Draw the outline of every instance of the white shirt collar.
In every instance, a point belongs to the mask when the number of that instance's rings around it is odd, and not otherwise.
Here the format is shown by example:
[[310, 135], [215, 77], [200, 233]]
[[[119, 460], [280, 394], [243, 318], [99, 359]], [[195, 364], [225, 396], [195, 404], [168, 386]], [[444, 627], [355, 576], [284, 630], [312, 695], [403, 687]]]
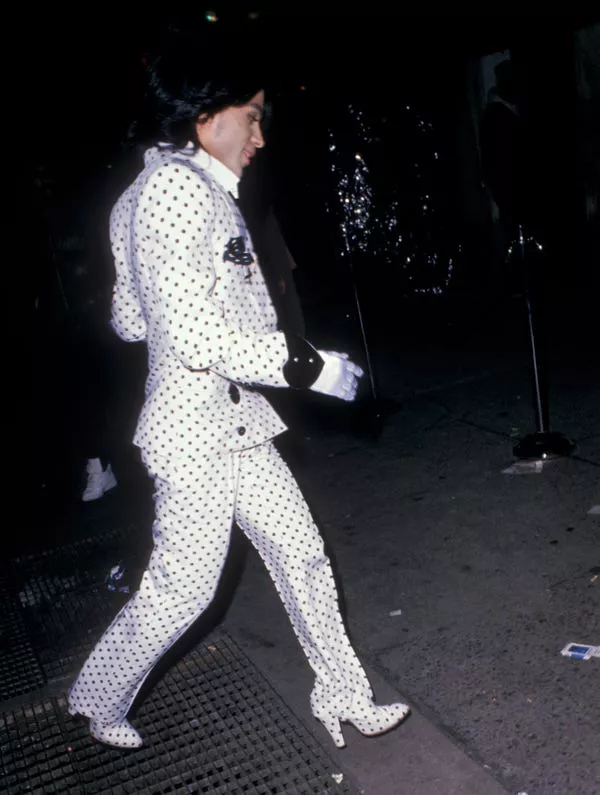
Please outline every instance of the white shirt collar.
[[210, 173], [223, 188], [230, 193], [237, 199], [238, 197], [238, 189], [239, 177], [220, 161], [210, 155], [204, 149], [198, 148], [195, 152], [191, 143], [180, 150], [174, 150], [171, 145], [160, 142], [156, 146], [146, 150], [144, 157], [146, 166], [157, 158], [164, 157], [164, 153], [177, 152], [178, 155], [186, 157], [193, 161], [197, 166]]
[[198, 148], [196, 152], [191, 155], [190, 159], [200, 167], [208, 172], [228, 191], [236, 198], [238, 198], [238, 186], [239, 180], [238, 176], [219, 160], [211, 156], [203, 148]]

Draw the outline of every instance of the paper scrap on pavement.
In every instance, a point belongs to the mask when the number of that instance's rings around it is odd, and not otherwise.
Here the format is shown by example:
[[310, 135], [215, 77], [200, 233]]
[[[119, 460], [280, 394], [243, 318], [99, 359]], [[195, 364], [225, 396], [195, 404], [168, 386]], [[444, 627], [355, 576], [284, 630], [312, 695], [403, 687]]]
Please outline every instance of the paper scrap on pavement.
[[389, 616], [393, 617], [394, 616], [398, 616], [402, 614], [402, 610], [401, 609], [397, 609], [389, 612]]
[[588, 511], [588, 515], [600, 515], [600, 505], [595, 505]]
[[566, 645], [561, 651], [561, 655], [582, 660], [588, 660], [594, 657], [600, 658], [600, 646], [591, 646], [593, 645], [575, 643], [571, 642]]
[[544, 464], [544, 460], [538, 459], [540, 460], [524, 461], [517, 461], [502, 471], [502, 474], [516, 475], [525, 474], [533, 474], [542, 472]]

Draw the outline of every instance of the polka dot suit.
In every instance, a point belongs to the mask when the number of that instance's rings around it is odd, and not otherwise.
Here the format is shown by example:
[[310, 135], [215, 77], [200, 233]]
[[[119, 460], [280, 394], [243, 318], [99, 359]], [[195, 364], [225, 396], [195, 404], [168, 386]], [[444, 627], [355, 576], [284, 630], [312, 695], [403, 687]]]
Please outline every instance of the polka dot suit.
[[349, 642], [341, 619], [331, 569], [320, 535], [296, 483], [271, 440], [286, 428], [266, 399], [251, 387], [258, 385], [288, 386], [281, 372], [289, 354], [236, 202], [237, 177], [203, 151], [149, 149], [144, 170], [116, 204], [111, 217], [111, 239], [117, 272], [113, 304], [113, 326], [123, 339], [148, 341], [149, 369], [145, 401], [134, 437], [155, 485], [154, 548], [139, 588], [96, 645], [69, 692], [70, 709], [106, 724], [123, 721], [141, 684], [162, 654], [177, 640], [212, 601], [223, 568], [233, 522], [237, 523], [264, 560], [315, 676], [315, 693], [328, 693], [346, 707], [355, 696], [370, 700], [373, 696], [365, 674]]

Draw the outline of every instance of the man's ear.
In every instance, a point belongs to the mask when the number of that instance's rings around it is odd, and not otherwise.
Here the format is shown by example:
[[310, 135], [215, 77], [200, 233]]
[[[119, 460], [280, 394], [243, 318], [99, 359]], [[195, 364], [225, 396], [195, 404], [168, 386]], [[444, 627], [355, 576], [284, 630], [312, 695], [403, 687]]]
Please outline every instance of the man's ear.
[[199, 115], [196, 119], [194, 126], [195, 135], [196, 143], [201, 144], [201, 138], [202, 140], [207, 129], [206, 126], [209, 121], [211, 117], [206, 113], [204, 113]]

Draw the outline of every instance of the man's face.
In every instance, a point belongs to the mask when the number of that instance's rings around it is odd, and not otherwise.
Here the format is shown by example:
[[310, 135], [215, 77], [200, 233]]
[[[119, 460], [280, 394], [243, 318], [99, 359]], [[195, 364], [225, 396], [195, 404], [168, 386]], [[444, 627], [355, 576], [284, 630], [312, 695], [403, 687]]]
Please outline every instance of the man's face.
[[245, 106], [231, 106], [210, 117], [200, 116], [196, 124], [198, 140], [203, 149], [224, 164], [240, 178], [243, 168], [249, 164], [257, 149], [264, 147], [264, 140], [261, 129], [261, 123], [265, 102], [264, 91], [260, 90]]

